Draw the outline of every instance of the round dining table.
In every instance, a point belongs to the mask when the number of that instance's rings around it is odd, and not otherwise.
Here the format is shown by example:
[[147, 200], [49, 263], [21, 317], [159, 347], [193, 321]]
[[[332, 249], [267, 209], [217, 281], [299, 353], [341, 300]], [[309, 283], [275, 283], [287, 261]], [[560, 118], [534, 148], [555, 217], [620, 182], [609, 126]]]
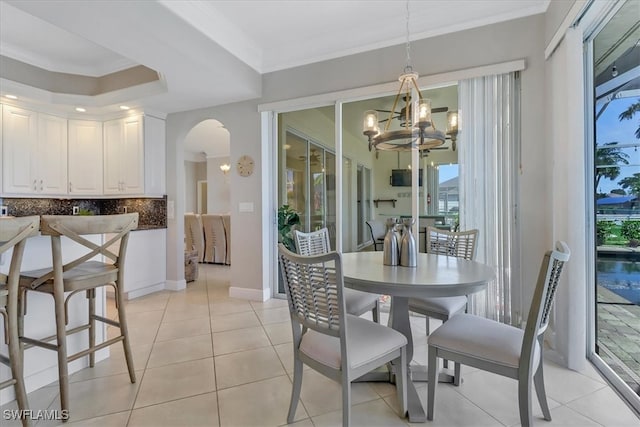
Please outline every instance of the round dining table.
[[[408, 341], [407, 352], [407, 360], [409, 364], [413, 357], [413, 344], [407, 299], [415, 297], [441, 297], [467, 295], [486, 289], [487, 283], [495, 279], [494, 269], [484, 264], [460, 258], [434, 254], [418, 253], [416, 267], [393, 266], [383, 265], [383, 252], [356, 252], [342, 254], [342, 266], [345, 286], [357, 290], [379, 294], [390, 295], [392, 299], [389, 326], [405, 335]], [[426, 422], [426, 416], [413, 382], [416, 378], [407, 382], [409, 422]]]

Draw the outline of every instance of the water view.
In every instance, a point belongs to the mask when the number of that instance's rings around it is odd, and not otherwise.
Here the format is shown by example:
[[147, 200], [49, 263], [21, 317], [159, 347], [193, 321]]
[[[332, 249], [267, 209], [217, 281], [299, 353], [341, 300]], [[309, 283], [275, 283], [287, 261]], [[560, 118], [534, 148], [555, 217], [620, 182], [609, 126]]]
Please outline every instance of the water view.
[[597, 283], [634, 304], [640, 305], [640, 261], [632, 260], [608, 259], [598, 258], [597, 265]]

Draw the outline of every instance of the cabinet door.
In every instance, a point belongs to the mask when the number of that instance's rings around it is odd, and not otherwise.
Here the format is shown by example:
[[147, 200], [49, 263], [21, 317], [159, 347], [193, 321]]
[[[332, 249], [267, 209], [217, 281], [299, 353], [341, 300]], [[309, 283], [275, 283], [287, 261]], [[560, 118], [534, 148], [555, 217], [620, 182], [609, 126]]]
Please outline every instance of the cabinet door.
[[105, 121], [103, 126], [104, 170], [103, 174], [104, 178], [103, 184], [104, 194], [121, 194], [122, 182], [120, 174], [121, 144], [123, 137], [123, 129], [121, 120]]
[[67, 194], [67, 120], [62, 118], [50, 115], [38, 113], [38, 129], [37, 148], [35, 152], [36, 162], [35, 179], [36, 177], [37, 191], [40, 194]]
[[123, 119], [123, 138], [121, 148], [120, 172], [122, 184], [122, 192], [126, 194], [144, 194], [144, 152], [143, 129], [143, 116], [136, 116]]
[[2, 112], [3, 116], [3, 163], [2, 168], [4, 192], [9, 193], [21, 193], [28, 194], [37, 192], [37, 179], [35, 175], [36, 161], [34, 154], [37, 148], [37, 137], [38, 125], [36, 112], [5, 105]]
[[145, 183], [145, 195], [157, 197], [162, 196], [166, 193], [166, 147], [165, 124], [164, 120], [149, 116], [144, 116], [144, 147], [145, 159], [144, 163]]
[[96, 121], [74, 120], [69, 120], [68, 127], [68, 170], [69, 194], [92, 195], [101, 195], [103, 191], [103, 162], [102, 123]]

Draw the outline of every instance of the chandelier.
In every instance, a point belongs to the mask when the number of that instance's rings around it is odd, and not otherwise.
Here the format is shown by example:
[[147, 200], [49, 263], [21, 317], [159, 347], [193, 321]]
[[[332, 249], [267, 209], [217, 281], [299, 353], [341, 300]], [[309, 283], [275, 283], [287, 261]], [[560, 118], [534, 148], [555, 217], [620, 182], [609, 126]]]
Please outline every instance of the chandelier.
[[[363, 134], [368, 137], [369, 145], [369, 150], [404, 151], [415, 149], [428, 151], [430, 149], [444, 144], [446, 136], [443, 132], [436, 129], [431, 116], [431, 100], [423, 98], [417, 83], [418, 74], [411, 68], [409, 34], [409, 1], [407, 0], [406, 7], [406, 44], [407, 64], [402, 75], [398, 78], [401, 84], [383, 131], [380, 131], [377, 111], [371, 110], [365, 112], [363, 127]], [[399, 101], [403, 95], [404, 106], [401, 110], [401, 129], [393, 131], [389, 129]], [[418, 97], [412, 97], [412, 92], [416, 93]]]

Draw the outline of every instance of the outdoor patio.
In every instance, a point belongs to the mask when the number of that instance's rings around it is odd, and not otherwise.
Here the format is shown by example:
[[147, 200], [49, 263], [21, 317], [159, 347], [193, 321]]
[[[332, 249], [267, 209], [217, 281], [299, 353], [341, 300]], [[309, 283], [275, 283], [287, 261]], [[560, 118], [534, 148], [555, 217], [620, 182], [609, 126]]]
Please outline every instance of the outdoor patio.
[[633, 304], [602, 286], [597, 287], [597, 308], [598, 312], [597, 321], [598, 334], [599, 354], [602, 358], [636, 393], [640, 393], [640, 306]]

